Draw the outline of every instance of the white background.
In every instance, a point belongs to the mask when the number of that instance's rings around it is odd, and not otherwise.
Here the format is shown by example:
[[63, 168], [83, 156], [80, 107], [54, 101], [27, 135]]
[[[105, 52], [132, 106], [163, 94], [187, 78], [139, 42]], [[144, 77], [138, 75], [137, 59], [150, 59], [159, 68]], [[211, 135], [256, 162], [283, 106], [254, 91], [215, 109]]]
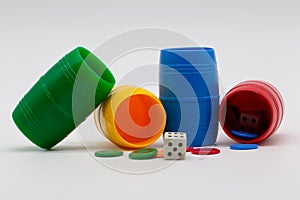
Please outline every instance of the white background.
[[[299, 199], [298, 189], [300, 181], [300, 158], [299, 107], [300, 97], [299, 93], [300, 11], [300, 3], [296, 0], [281, 1], [277, 0], [267, 1], [260, 0], [246, 1], [188, 1], [138, 1], [59, 1], [53, 0], [48, 2], [36, 1], [1, 1], [0, 12], [0, 49], [1, 61], [0, 86], [1, 92], [0, 115], [1, 129], [0, 152], [0, 199], [159, 199], [187, 199], [191, 198], [204, 199]], [[72, 134], [52, 151], [46, 152], [36, 147], [21, 134], [11, 119], [11, 113], [19, 100], [40, 76], [44, 73], [63, 55], [77, 46], [82, 45], [92, 50], [109, 38], [124, 31], [145, 27], [157, 27], [178, 31], [203, 45], [210, 46], [216, 49], [219, 69], [225, 92], [237, 83], [249, 79], [259, 79], [268, 81], [277, 87], [284, 97], [286, 110], [284, 120], [278, 132], [261, 145], [259, 150], [243, 152], [232, 152], [228, 147], [232, 142], [222, 132], [218, 141], [218, 146], [222, 151], [220, 155], [203, 158], [188, 156], [187, 160], [174, 163], [170, 166], [152, 173], [137, 175], [119, 172], [106, 167], [99, 163], [82, 146], [77, 133]], [[91, 131], [95, 131], [95, 127], [91, 127]], [[152, 162], [165, 162], [156, 160]]]

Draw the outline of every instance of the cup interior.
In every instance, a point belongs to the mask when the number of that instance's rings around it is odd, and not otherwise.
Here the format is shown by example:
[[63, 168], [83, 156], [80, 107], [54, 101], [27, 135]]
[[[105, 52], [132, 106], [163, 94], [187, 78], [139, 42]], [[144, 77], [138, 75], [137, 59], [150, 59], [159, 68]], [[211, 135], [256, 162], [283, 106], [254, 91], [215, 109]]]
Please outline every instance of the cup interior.
[[117, 130], [123, 139], [131, 143], [137, 143], [144, 142], [154, 137], [161, 132], [164, 127], [165, 115], [164, 110], [157, 100], [153, 98], [146, 95], [141, 94], [137, 94], [129, 97], [124, 100], [119, 106], [115, 114], [115, 118], [114, 122]]
[[252, 140], [252, 137], [246, 138], [232, 135], [231, 131], [238, 131], [247, 133], [252, 134], [256, 134], [259, 138], [264, 135], [269, 128], [271, 124], [272, 118], [272, 109], [269, 103], [263, 96], [256, 93], [252, 91], [242, 91], [233, 94], [227, 97], [225, 101], [222, 102], [220, 109], [220, 118], [221, 124], [224, 130], [228, 135], [232, 137], [236, 137], [240, 140]]

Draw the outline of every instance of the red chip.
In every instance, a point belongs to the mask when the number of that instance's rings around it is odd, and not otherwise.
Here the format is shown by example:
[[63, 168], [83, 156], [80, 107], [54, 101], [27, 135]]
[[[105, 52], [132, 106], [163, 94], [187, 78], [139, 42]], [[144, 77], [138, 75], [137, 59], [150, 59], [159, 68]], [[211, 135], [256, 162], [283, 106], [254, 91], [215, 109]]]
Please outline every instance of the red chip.
[[194, 147], [188, 147], [187, 149], [186, 147], [186, 152], [192, 152], [194, 149]]
[[192, 152], [192, 154], [199, 155], [208, 155], [219, 154], [220, 152], [220, 150], [216, 148], [196, 148], [198, 149], [194, 149], [190, 152]]

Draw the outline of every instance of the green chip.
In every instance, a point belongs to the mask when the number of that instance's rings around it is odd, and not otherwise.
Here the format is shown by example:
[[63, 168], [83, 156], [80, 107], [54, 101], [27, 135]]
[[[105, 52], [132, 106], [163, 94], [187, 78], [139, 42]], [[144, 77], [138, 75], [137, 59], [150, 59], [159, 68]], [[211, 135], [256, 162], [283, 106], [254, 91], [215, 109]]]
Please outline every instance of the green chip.
[[95, 156], [98, 157], [118, 157], [123, 155], [123, 152], [118, 150], [103, 150], [95, 152]]
[[130, 159], [150, 159], [156, 156], [157, 152], [157, 149], [153, 148], [146, 148], [142, 149], [136, 150], [130, 153], [129, 156]]

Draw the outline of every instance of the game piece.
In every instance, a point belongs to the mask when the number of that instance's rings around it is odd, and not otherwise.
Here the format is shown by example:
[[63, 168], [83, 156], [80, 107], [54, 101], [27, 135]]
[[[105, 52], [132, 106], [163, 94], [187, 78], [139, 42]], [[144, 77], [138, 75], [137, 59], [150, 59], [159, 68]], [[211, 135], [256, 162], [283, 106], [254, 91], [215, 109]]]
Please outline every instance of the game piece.
[[259, 127], [260, 118], [260, 114], [252, 114], [246, 113], [242, 113], [240, 114], [239, 125], [239, 130], [250, 133], [256, 133], [258, 131]]
[[163, 156], [164, 153], [162, 149], [161, 149], [159, 150], [158, 150], [156, 155], [155, 158], [164, 158], [164, 154]]
[[132, 159], [138, 159], [136, 160], [145, 159], [150, 159], [155, 157], [157, 153], [157, 149], [153, 148], [142, 148], [144, 149], [139, 149], [134, 151], [129, 154], [129, 158]]
[[103, 150], [95, 152], [94, 156], [95, 155], [97, 157], [118, 157], [123, 155], [123, 152], [118, 150]]
[[220, 152], [220, 150], [216, 148], [195, 148], [197, 149], [193, 149], [192, 152], [191, 150], [192, 154], [199, 155], [210, 155], [219, 154]]
[[186, 149], [186, 134], [182, 132], [165, 132], [164, 137], [164, 159], [169, 160], [174, 160], [181, 159], [179, 160], [185, 159]]
[[254, 139], [258, 137], [258, 135], [253, 133], [249, 133], [241, 131], [231, 130], [232, 135], [236, 136], [234, 137], [239, 137], [243, 139]]
[[235, 150], [248, 150], [257, 149], [258, 147], [258, 145], [256, 144], [232, 144], [231, 146], [230, 144], [230, 149]]
[[186, 152], [192, 152], [193, 149], [194, 151], [194, 147], [187, 147], [186, 150]]

